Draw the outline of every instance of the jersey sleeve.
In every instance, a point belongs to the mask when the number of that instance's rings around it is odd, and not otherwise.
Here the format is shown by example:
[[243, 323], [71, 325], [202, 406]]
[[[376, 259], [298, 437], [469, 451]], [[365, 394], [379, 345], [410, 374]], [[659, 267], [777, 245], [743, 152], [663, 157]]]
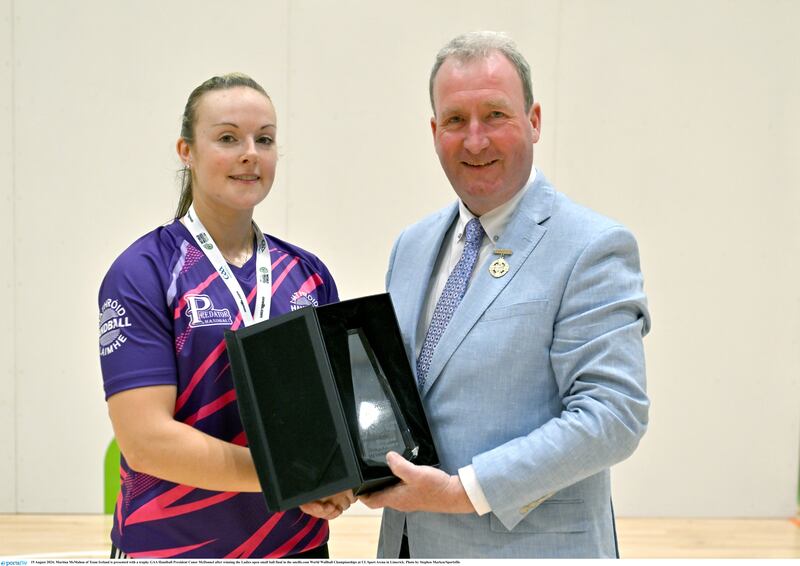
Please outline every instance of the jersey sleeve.
[[318, 267], [318, 271], [323, 282], [323, 286], [325, 294], [325, 300], [319, 302], [322, 304], [327, 304], [339, 302], [338, 290], [334, 280], [326, 265], [322, 261], [317, 258]]
[[159, 257], [129, 249], [113, 264], [102, 283], [99, 294], [99, 352], [106, 399], [115, 394], [128, 389], [158, 385], [177, 385], [177, 373], [171, 312], [167, 303], [165, 283], [161, 274], [167, 272], [165, 267], [160, 266]]

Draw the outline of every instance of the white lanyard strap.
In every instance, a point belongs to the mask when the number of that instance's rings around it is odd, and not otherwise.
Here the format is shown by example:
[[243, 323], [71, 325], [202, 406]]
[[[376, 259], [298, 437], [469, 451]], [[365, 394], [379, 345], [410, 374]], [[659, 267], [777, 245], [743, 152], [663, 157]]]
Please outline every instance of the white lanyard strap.
[[252, 222], [253, 227], [258, 244], [256, 254], [256, 277], [257, 295], [255, 309], [255, 317], [251, 314], [246, 296], [224, 257], [197, 215], [192, 203], [187, 213], [181, 220], [190, 232], [198, 245], [222, 279], [237, 304], [242, 317], [242, 324], [246, 326], [269, 318], [272, 292], [271, 277], [271, 262], [266, 239], [256, 223]]

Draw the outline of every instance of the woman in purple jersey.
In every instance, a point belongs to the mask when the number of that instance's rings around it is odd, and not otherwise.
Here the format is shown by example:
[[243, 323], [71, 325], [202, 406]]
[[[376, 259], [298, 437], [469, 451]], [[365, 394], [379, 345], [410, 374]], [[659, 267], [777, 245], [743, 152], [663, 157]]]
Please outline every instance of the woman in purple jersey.
[[175, 221], [140, 238], [113, 263], [100, 290], [100, 354], [109, 413], [121, 452], [122, 486], [111, 537], [116, 551], [138, 558], [241, 558], [280, 557], [327, 558], [327, 521], [340, 515], [355, 499], [349, 491], [284, 513], [268, 513], [238, 414], [223, 338], [223, 331], [286, 312], [302, 304], [320, 304], [338, 300], [335, 284], [323, 263], [311, 253], [261, 232], [252, 219], [254, 207], [267, 197], [273, 182], [278, 158], [276, 143], [277, 123], [272, 101], [262, 87], [244, 74], [231, 74], [207, 80], [192, 92], [186, 104], [177, 152], [184, 165], [183, 186]]

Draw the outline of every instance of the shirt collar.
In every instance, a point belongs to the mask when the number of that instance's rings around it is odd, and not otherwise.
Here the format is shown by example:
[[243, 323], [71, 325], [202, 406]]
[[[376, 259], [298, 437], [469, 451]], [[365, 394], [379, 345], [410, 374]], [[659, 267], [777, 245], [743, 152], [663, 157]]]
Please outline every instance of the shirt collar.
[[[481, 225], [491, 241], [494, 242], [499, 240], [518, 204], [534, 181], [538, 171], [533, 167], [529, 181], [507, 202], [480, 216]], [[463, 201], [459, 200], [459, 217], [456, 227], [456, 241], [463, 241], [466, 224], [472, 219], [476, 217], [466, 206]]]

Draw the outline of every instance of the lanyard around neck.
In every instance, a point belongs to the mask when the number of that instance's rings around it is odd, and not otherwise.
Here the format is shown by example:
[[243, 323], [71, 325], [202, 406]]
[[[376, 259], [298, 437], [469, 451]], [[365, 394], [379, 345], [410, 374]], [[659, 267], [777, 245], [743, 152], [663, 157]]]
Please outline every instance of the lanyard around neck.
[[269, 318], [272, 292], [271, 279], [271, 262], [267, 242], [263, 234], [253, 220], [252, 224], [258, 244], [256, 255], [256, 279], [257, 295], [255, 309], [255, 316], [251, 315], [247, 298], [240, 285], [218, 247], [198, 217], [192, 204], [187, 213], [181, 220], [190, 232], [199, 247], [219, 274], [238, 306], [244, 327]]

